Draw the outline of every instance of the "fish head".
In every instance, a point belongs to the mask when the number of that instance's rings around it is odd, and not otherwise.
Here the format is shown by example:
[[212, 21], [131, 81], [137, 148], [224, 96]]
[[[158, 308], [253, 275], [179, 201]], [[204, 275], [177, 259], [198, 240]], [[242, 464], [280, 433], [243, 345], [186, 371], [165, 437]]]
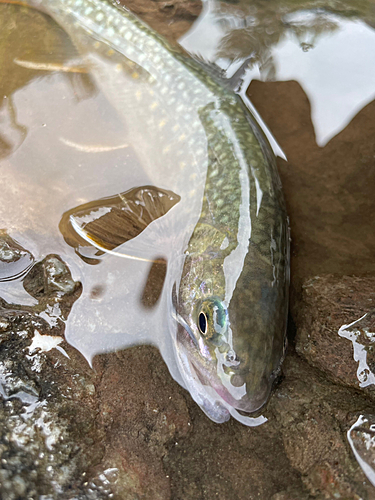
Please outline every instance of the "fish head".
[[202, 297], [195, 297], [177, 307], [177, 326], [176, 346], [180, 369], [186, 385], [193, 398], [210, 418], [217, 422], [227, 421], [232, 413], [237, 418], [239, 412], [251, 415], [258, 411], [267, 401], [282, 361], [285, 349], [285, 321], [282, 317], [278, 325], [272, 309], [277, 309], [277, 302], [263, 292], [263, 304], [261, 296], [263, 290], [259, 290], [260, 297], [256, 304], [246, 303], [246, 296], [234, 293], [229, 304], [220, 295], [206, 295]]

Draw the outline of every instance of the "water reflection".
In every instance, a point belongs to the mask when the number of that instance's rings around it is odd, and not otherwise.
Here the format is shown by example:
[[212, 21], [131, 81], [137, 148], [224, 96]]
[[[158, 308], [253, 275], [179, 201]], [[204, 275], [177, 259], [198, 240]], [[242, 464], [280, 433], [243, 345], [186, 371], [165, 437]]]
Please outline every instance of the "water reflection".
[[347, 325], [346, 324], [341, 326], [338, 332], [339, 336], [346, 338], [352, 342], [353, 346], [353, 356], [355, 361], [358, 362], [357, 377], [359, 384], [359, 386], [363, 388], [375, 384], [375, 373], [373, 372], [374, 360], [374, 356], [373, 351], [375, 339], [375, 333], [371, 332], [368, 326], [369, 324], [371, 327], [372, 322], [367, 320], [371, 317], [371, 315], [367, 319], [368, 313], [366, 313], [360, 318]]
[[5, 230], [0, 230], [0, 282], [17, 280], [23, 277], [28, 271], [34, 263], [34, 259], [32, 255], [9, 236]]
[[[297, 80], [302, 86], [310, 101], [312, 108], [312, 118], [318, 145], [323, 146], [346, 126], [358, 111], [373, 99], [375, 95], [373, 83], [375, 79], [375, 47], [374, 16], [370, 1], [359, 4], [348, 2], [340, 2], [333, 8], [322, 2], [267, 2], [267, 4], [241, 2], [235, 6], [210, 0], [205, 3], [204, 11], [191, 30], [179, 40], [188, 51], [199, 54], [226, 69], [229, 75], [239, 66], [236, 61], [251, 57], [247, 80], [255, 79], [284, 81]], [[211, 34], [207, 44], [207, 33]]]
[[373, 486], [375, 486], [375, 419], [374, 415], [360, 415], [355, 423], [350, 428], [347, 433], [347, 438], [351, 448], [358, 462], [366, 476]]
[[[116, 16], [127, 34], [118, 39], [111, 26], [95, 26], [104, 43], [89, 35], [86, 24], [91, 22], [84, 11], [79, 23], [73, 23], [66, 9], [52, 13], [71, 35], [97, 85], [97, 92], [83, 101], [67, 99], [64, 75], [74, 72], [82, 74], [82, 65], [75, 66], [72, 58], [62, 65], [28, 60], [17, 56], [13, 63], [24, 71], [51, 71], [51, 77], [30, 81], [14, 93], [14, 102], [29, 131], [24, 143], [8, 157], [5, 170], [17, 186], [16, 192], [8, 189], [6, 203], [15, 208], [14, 217], [7, 217], [11, 232], [33, 240], [38, 257], [47, 252], [59, 252], [83, 282], [82, 296], [73, 306], [66, 328], [66, 339], [91, 361], [95, 354], [138, 343], [152, 343], [159, 347], [174, 377], [189, 389], [194, 398], [212, 419], [221, 423], [232, 415], [244, 422], [237, 410], [256, 411], [266, 402], [283, 357], [289, 272], [287, 219], [274, 159], [260, 130], [235, 97], [174, 50], [167, 47], [133, 20], [104, 4], [98, 4], [96, 21]], [[179, 324], [196, 321], [185, 305], [185, 294], [190, 294], [190, 309], [198, 300], [212, 295], [233, 311], [231, 327], [222, 327], [227, 342], [216, 344], [208, 358], [203, 347], [195, 352], [195, 363], [188, 367], [181, 359], [191, 361], [190, 347], [175, 334], [176, 324], [170, 301], [170, 292], [174, 281], [180, 288]], [[161, 258], [168, 263], [165, 291], [151, 297], [147, 290], [155, 272], [148, 272], [149, 263]], [[73, 252], [81, 251], [85, 241], [106, 254], [99, 265], [87, 267], [88, 259], [102, 257], [96, 252], [78, 263]], [[105, 140], [101, 124], [105, 123], [105, 114], [118, 119], [110, 120], [112, 126], [120, 121], [121, 141]], [[52, 326], [64, 318], [56, 304], [39, 313]], [[247, 304], [256, 302], [256, 321], [247, 321], [249, 308], [235, 305], [244, 299], [239, 290], [249, 294]], [[33, 202], [31, 194], [38, 200], [37, 227], [30, 223], [26, 206]], [[252, 364], [248, 339], [250, 330], [261, 343], [254, 351], [257, 362]], [[56, 216], [65, 211], [60, 228], [71, 250], [66, 248], [57, 232]], [[32, 289], [33, 272], [24, 280], [25, 290], [37, 298], [38, 290]], [[92, 203], [102, 191], [121, 194]], [[112, 174], [116, 160], [116, 154], [119, 158], [121, 181]], [[14, 203], [22, 191], [24, 208]], [[59, 259], [53, 253], [55, 272], [58, 276]], [[44, 90], [42, 106], [36, 94]], [[249, 271], [251, 262], [256, 263], [256, 271]], [[45, 273], [49, 276], [49, 264], [44, 262]], [[73, 239], [72, 228], [82, 239]], [[51, 286], [47, 278], [39, 286]], [[41, 118], [46, 127], [35, 126]], [[249, 426], [260, 422], [248, 419]], [[124, 258], [113, 260], [113, 253]], [[90, 124], [82, 131], [81, 123]], [[199, 263], [190, 267], [191, 259]], [[119, 52], [109, 48], [113, 43]], [[155, 186], [168, 186], [168, 191]]]
[[[171, 253], [176, 244], [175, 220], [179, 220], [180, 236], [188, 237], [189, 225], [194, 226], [191, 213], [198, 215], [205, 168], [204, 156], [201, 163], [202, 171], [196, 171], [197, 157], [196, 149], [205, 137], [200, 131], [193, 131], [190, 127], [193, 116], [170, 118], [175, 115], [173, 104], [168, 112], [161, 106], [157, 117], [147, 116], [147, 111], [154, 102], [151, 92], [146, 94], [143, 109], [135, 102], [149, 73], [138, 68], [140, 78], [137, 82], [132, 76], [136, 68], [129, 62], [121, 67], [123, 72], [118, 73], [117, 64], [127, 62], [106, 50], [94, 49], [97, 55], [96, 68], [102, 69], [108, 94], [104, 95], [77, 63], [77, 53], [68, 36], [49, 18], [35, 11], [7, 5], [0, 8], [6, 19], [9, 12], [19, 25], [1, 33], [1, 47], [11, 45], [12, 50], [7, 52], [9, 71], [3, 73], [1, 92], [11, 97], [18, 120], [29, 133], [14, 147], [4, 148], [1, 165], [3, 180], [0, 215], [10, 235], [31, 252], [37, 261], [50, 253], [63, 256], [75, 279], [83, 280], [82, 295], [73, 308], [65, 333], [68, 341], [82, 352], [90, 362], [97, 353], [114, 350], [136, 343], [158, 343], [174, 377], [181, 381], [170, 342], [166, 339], [167, 326], [164, 319], [168, 316], [165, 302], [154, 308], [160, 297], [165, 276], [165, 256]], [[89, 266], [82, 260], [78, 260], [75, 251], [77, 247], [87, 259], [98, 258], [98, 250], [63, 227], [60, 234], [59, 225], [63, 213], [71, 216], [73, 207], [92, 209], [92, 201], [106, 197], [111, 193], [135, 194], [128, 205], [133, 205], [133, 226], [122, 227], [122, 240], [115, 230], [116, 241], [112, 241], [113, 247], [141, 232], [137, 238], [135, 248], [127, 247], [126, 253], [144, 250], [150, 254], [146, 262], [102, 257], [101, 266]], [[38, 287], [44, 288], [45, 282], [34, 283], [41, 266], [37, 264], [24, 282], [13, 282], [12, 288], [1, 286], [1, 297], [9, 303], [25, 306], [38, 306]], [[190, 200], [186, 197], [175, 216], [158, 220], [180, 199], [172, 193], [185, 191], [197, 192], [197, 197]], [[64, 318], [54, 304], [38, 312], [51, 324]], [[90, 82], [89, 89], [82, 100], [72, 84], [78, 79]], [[174, 192], [161, 189], [154, 197], [151, 190], [137, 188], [150, 185], [171, 187]], [[125, 209], [124, 199], [119, 195], [112, 198], [111, 215], [120, 204]], [[131, 78], [129, 95], [124, 104], [125, 81]], [[30, 53], [28, 41], [33, 35], [36, 41]], [[151, 209], [146, 197], [150, 194], [155, 199]], [[143, 204], [142, 214], [134, 209], [138, 202]], [[83, 213], [78, 213], [75, 222], [82, 221]], [[113, 75], [118, 79], [110, 82], [107, 75]], [[91, 230], [100, 217], [87, 226]], [[165, 325], [163, 330], [155, 329], [155, 325]], [[150, 260], [160, 262], [150, 268]], [[182, 175], [171, 175], [177, 168]], [[162, 203], [170, 192], [167, 205]], [[184, 134], [190, 142], [181, 141]], [[173, 146], [169, 152], [167, 146], [169, 141]], [[129, 138], [129, 123], [133, 135]], [[46, 57], [45, 45], [51, 58]], [[77, 68], [76, 73], [65, 70]]]
[[[0, 158], [8, 156], [18, 148], [25, 139], [29, 129], [18, 113], [18, 106], [14, 99], [14, 93], [34, 80], [50, 76], [54, 66], [59, 69], [61, 77], [68, 84], [75, 99], [80, 100], [92, 96], [96, 91], [92, 81], [85, 68], [79, 68], [73, 63], [69, 73], [60, 70], [72, 61], [76, 61], [79, 55], [73, 44], [67, 44], [67, 35], [53, 23], [50, 18], [30, 9], [20, 7], [16, 5], [1, 4], [0, 26], [1, 38], [0, 56], [2, 71], [0, 77]], [[32, 47], [26, 43], [20, 43], [20, 33], [30, 33], [33, 41]], [[42, 67], [46, 71], [41, 71]]]

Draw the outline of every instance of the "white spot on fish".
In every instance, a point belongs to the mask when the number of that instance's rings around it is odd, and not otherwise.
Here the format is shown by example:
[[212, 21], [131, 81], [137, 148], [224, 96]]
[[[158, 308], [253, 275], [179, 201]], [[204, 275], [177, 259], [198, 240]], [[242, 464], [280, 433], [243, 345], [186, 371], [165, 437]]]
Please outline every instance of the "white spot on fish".
[[[115, 32], [113, 28], [111, 27], [110, 26], [107, 30], [107, 36], [111, 38], [115, 35]], [[107, 22], [109, 21], [108, 19]]]

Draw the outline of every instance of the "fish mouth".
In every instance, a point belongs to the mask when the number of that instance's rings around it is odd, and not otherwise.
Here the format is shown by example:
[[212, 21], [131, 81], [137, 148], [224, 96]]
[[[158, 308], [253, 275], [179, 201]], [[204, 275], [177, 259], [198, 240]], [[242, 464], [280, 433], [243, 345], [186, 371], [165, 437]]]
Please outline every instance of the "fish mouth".
[[[225, 375], [221, 362], [216, 360], [208, 360], [203, 357], [197, 348], [196, 343], [180, 323], [177, 330], [177, 355], [180, 362], [179, 366], [181, 374], [191, 395], [209, 417], [216, 422], [223, 422], [229, 419], [233, 410], [240, 411], [250, 416], [261, 409], [267, 401], [270, 391], [269, 383], [265, 379], [261, 381], [256, 391], [252, 393], [247, 390], [246, 376], [241, 375], [238, 369], [232, 376]], [[231, 383], [234, 378], [235, 384]]]

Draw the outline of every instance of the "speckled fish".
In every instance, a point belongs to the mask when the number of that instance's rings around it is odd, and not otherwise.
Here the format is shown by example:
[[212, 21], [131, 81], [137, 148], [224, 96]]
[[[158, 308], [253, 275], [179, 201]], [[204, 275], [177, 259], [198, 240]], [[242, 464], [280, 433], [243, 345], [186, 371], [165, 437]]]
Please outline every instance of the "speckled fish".
[[[266, 403], [284, 356], [288, 301], [289, 255], [288, 221], [274, 157], [266, 139], [239, 97], [200, 64], [169, 44], [129, 12], [98, 0], [40, 0], [37, 5], [53, 17], [69, 34], [90, 67], [97, 84], [128, 123], [130, 142], [156, 185], [174, 192], [182, 199], [159, 222], [171, 216], [180, 220], [170, 238], [166, 237], [160, 247], [168, 259], [168, 275], [164, 286], [168, 315], [165, 332], [171, 335], [174, 355], [182, 383], [207, 415], [216, 422], [227, 421], [231, 415], [250, 426], [257, 422], [242, 414], [253, 414]], [[119, 247], [119, 253], [142, 253], [137, 235], [133, 247]], [[90, 241], [89, 227], [78, 226], [81, 236]]]

